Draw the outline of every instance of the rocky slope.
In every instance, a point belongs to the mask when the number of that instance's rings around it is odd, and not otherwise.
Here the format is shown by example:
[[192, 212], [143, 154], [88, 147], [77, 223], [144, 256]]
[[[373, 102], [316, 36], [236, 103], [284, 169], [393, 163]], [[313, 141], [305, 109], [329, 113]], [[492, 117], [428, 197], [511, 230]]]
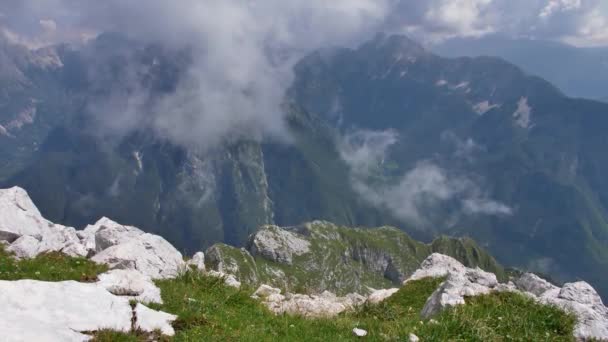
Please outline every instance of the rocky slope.
[[435, 252], [451, 255], [471, 267], [479, 266], [504, 278], [505, 273], [502, 267], [489, 255], [471, 240], [463, 239], [440, 238], [429, 244], [419, 243], [397, 228], [385, 227], [373, 229], [358, 229], [345, 227], [322, 221], [317, 221], [296, 227], [282, 228], [275, 226], [264, 226], [251, 236], [246, 247], [241, 249], [222, 244], [213, 245], [206, 252], [206, 263], [208, 267], [230, 274], [252, 285], [264, 283], [294, 291], [319, 292], [327, 290], [340, 293], [356, 292], [361, 293], [369, 293], [370, 289], [390, 287], [399, 284], [415, 271], [418, 266], [426, 257]]
[[[240, 288], [242, 284], [234, 277], [205, 267], [205, 254], [198, 252], [186, 263], [178, 251], [164, 239], [130, 226], [124, 226], [105, 218], [81, 231], [51, 223], [43, 218], [24, 190], [13, 188], [0, 191], [0, 242], [0, 267], [8, 258], [29, 259], [51, 252], [64, 253], [87, 258], [110, 269], [92, 282], [20, 280], [0, 281], [0, 328], [6, 341], [24, 341], [41, 338], [50, 341], [82, 341], [90, 339], [92, 334], [107, 333], [153, 334], [172, 336], [189, 321], [183, 317], [175, 327], [170, 324], [178, 319], [176, 315], [150, 309], [147, 305], [163, 305], [163, 299], [172, 297], [160, 291], [159, 284], [168, 292], [167, 285], [182, 286], [177, 278], [188, 279], [185, 287], [192, 287], [198, 276], [188, 275], [194, 272], [217, 278], [228, 286]], [[350, 269], [355, 276], [351, 277], [367, 295], [352, 293], [340, 297], [331, 292], [300, 294], [289, 292], [263, 284], [251, 296], [267, 307], [272, 313], [322, 319], [380, 304], [399, 294], [399, 288], [373, 290], [362, 288], [366, 272], [386, 276], [388, 264], [395, 264], [391, 273], [401, 270], [409, 274], [399, 276], [394, 282], [404, 280], [404, 289], [408, 284], [432, 278], [445, 279], [427, 300], [420, 314], [423, 319], [438, 318], [452, 307], [465, 304], [475, 297], [500, 292], [523, 293], [537, 302], [535, 309], [547, 305], [555, 306], [577, 317], [574, 335], [578, 340], [594, 339], [608, 339], [608, 310], [595, 290], [585, 282], [569, 283], [559, 288], [531, 274], [525, 274], [508, 283], [499, 283], [496, 275], [478, 268], [468, 268], [454, 258], [431, 251], [438, 249], [450, 252], [469, 263], [467, 256], [477, 255], [476, 264], [502, 271], [488, 255], [480, 256], [481, 250], [462, 248], [462, 241], [453, 240], [458, 247], [446, 247], [446, 241], [434, 246], [417, 243], [394, 228], [380, 228], [374, 231], [348, 230], [321, 221], [287, 231], [277, 227], [266, 227], [250, 238], [249, 247], [255, 257], [242, 250], [233, 249], [249, 256], [249, 262], [255, 265], [262, 257], [269, 262], [264, 266], [281, 265], [294, 267], [303, 274], [310, 272], [309, 277], [323, 278], [325, 286], [329, 283], [349, 289], [342, 281], [347, 278], [334, 276], [328, 263], [316, 269], [312, 263], [330, 259], [333, 253], [342, 253], [343, 264], [348, 265], [350, 258], [359, 263], [358, 270], [337, 264], [331, 265], [337, 274]], [[209, 258], [218, 262], [213, 266], [233, 271], [243, 278], [247, 275], [234, 268], [233, 260], [217, 258], [209, 251]], [[171, 302], [169, 308], [177, 304], [191, 308], [200, 305], [195, 298], [180, 296], [178, 303]], [[354, 327], [353, 332], [356, 336], [368, 335], [366, 330]], [[272, 271], [275, 278], [264, 279], [272, 281], [287, 275]], [[238, 292], [229, 299], [221, 299], [223, 303], [237, 300]], [[310, 258], [309, 254], [320, 255], [321, 259]], [[210, 329], [208, 325], [201, 325], [198, 330]], [[3, 255], [5, 249], [15, 254]], [[411, 333], [410, 340], [418, 338]]]

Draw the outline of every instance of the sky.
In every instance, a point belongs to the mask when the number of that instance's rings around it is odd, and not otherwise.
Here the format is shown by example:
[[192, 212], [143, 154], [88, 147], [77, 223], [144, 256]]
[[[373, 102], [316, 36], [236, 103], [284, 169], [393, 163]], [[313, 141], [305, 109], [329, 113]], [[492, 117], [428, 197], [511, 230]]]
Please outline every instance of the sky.
[[243, 29], [254, 35], [262, 31], [272, 30], [275, 39], [305, 48], [336, 40], [347, 42], [354, 36], [366, 37], [362, 32], [378, 30], [407, 33], [423, 41], [430, 43], [455, 37], [477, 37], [492, 33], [498, 33], [516, 37], [555, 40], [579, 46], [608, 46], [608, 1], [604, 0], [360, 0], [309, 1], [295, 0], [286, 1], [268, 0], [186, 0], [180, 1], [158, 0], [110, 0], [106, 1], [78, 0], [0, 0], [0, 25], [16, 39], [35, 45], [61, 41], [79, 41], [88, 39], [98, 32], [110, 29], [128, 31], [134, 34], [179, 34], [196, 24], [211, 30], [217, 25], [242, 19]]

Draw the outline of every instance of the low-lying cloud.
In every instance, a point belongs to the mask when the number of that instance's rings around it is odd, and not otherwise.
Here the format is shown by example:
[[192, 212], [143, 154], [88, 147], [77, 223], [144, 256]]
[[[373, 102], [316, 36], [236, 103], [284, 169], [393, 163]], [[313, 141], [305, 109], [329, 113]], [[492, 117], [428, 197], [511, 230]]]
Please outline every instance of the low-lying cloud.
[[410, 170], [392, 180], [388, 180], [383, 177], [383, 173], [391, 147], [398, 142], [398, 134], [393, 131], [357, 131], [347, 134], [342, 140], [340, 146], [341, 155], [350, 167], [352, 185], [362, 199], [380, 208], [389, 210], [396, 218], [419, 227], [426, 227], [435, 222], [431, 216], [437, 216], [438, 210], [449, 202], [457, 203], [456, 209], [450, 210], [449, 216], [454, 217], [460, 215], [512, 215], [512, 209], [506, 205], [488, 197], [476, 183], [469, 178], [461, 175], [452, 175], [447, 171], [431, 161], [420, 161]]

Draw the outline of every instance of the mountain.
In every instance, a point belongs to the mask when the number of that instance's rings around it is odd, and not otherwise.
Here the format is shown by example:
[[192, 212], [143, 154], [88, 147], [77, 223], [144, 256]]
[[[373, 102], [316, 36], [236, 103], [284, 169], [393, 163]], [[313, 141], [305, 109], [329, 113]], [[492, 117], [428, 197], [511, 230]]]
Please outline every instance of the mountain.
[[[608, 126], [608, 105], [590, 100], [570, 99], [545, 80], [528, 75], [515, 66], [497, 58], [487, 57], [449, 59], [432, 54], [406, 37], [381, 35], [356, 49], [335, 49], [319, 51], [302, 60], [296, 67], [296, 80], [289, 93], [305, 110], [319, 114], [344, 132], [358, 137], [360, 151], [381, 156], [372, 160], [373, 168], [353, 157], [355, 183], [362, 197], [402, 218], [408, 231], [422, 226], [426, 231], [461, 236], [470, 236], [490, 250], [500, 262], [550, 274], [561, 280], [580, 278], [590, 280], [606, 294], [608, 283], [603, 271], [608, 268], [608, 189], [602, 175], [608, 171], [608, 161], [600, 148], [607, 143], [603, 129]], [[368, 167], [361, 173], [361, 165]]]
[[431, 47], [433, 51], [445, 57], [476, 56], [494, 56], [502, 58], [522, 68], [525, 72], [539, 76], [554, 84], [569, 96], [601, 100], [606, 101], [608, 93], [604, 86], [608, 83], [608, 48], [581, 48], [555, 42], [525, 39], [512, 39], [501, 36], [492, 35], [476, 39], [468, 38], [459, 38], [451, 39]]
[[[37, 116], [20, 122], [28, 123], [0, 137], [2, 160], [0, 186], [23, 186], [49, 220], [79, 228], [104, 216], [164, 236], [179, 249], [190, 254], [219, 242], [240, 247], [247, 246], [248, 236], [264, 225], [293, 226], [316, 220], [327, 220], [339, 226], [397, 226], [414, 238], [428, 242], [438, 235], [474, 238], [503, 264], [548, 274], [560, 282], [581, 278], [593, 284], [604, 297], [608, 292], [608, 278], [603, 270], [608, 268], [608, 184], [605, 180], [608, 160], [601, 147], [606, 145], [607, 103], [569, 98], [542, 78], [530, 76], [504, 60], [488, 57], [450, 59], [437, 56], [406, 37], [380, 35], [356, 49], [322, 49], [302, 59], [295, 68], [295, 78], [283, 105], [292, 143], [254, 140], [230, 140], [212, 149], [185, 148], [144, 129], [108, 136], [100, 134], [94, 118], [87, 114], [92, 109], [116, 120], [111, 108], [98, 105], [112, 93], [132, 93], [133, 77], [138, 87], [148, 90], [152, 99], [174, 91], [189, 62], [188, 51], [170, 51], [157, 46], [145, 46], [114, 35], [103, 35], [80, 51], [61, 46], [52, 48], [60, 62], [51, 67], [15, 66], [27, 86], [5, 86], [14, 109], [3, 111], [0, 125], [5, 126], [32, 106]], [[19, 98], [34, 99], [29, 102], [12, 101]], [[128, 73], [133, 66], [139, 73]]]

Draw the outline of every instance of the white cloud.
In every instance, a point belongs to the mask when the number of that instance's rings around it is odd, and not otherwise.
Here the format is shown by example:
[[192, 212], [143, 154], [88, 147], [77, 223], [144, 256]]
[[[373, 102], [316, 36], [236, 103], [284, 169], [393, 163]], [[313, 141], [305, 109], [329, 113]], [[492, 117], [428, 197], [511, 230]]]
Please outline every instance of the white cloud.
[[[362, 199], [380, 208], [388, 209], [396, 218], [420, 227], [428, 227], [437, 216], [438, 209], [448, 202], [458, 202], [458, 208], [450, 215], [512, 215], [512, 210], [506, 205], [488, 197], [474, 181], [462, 175], [452, 175], [444, 169], [430, 161], [421, 161], [398, 178], [396, 182], [386, 181], [383, 175], [383, 167], [388, 157], [390, 148], [398, 142], [398, 134], [393, 131], [358, 131], [345, 135], [340, 145], [340, 154], [351, 168], [351, 180], [353, 187], [359, 194]], [[464, 146], [456, 146], [457, 152], [466, 149], [466, 153], [470, 155], [477, 147], [472, 140], [467, 140]]]

